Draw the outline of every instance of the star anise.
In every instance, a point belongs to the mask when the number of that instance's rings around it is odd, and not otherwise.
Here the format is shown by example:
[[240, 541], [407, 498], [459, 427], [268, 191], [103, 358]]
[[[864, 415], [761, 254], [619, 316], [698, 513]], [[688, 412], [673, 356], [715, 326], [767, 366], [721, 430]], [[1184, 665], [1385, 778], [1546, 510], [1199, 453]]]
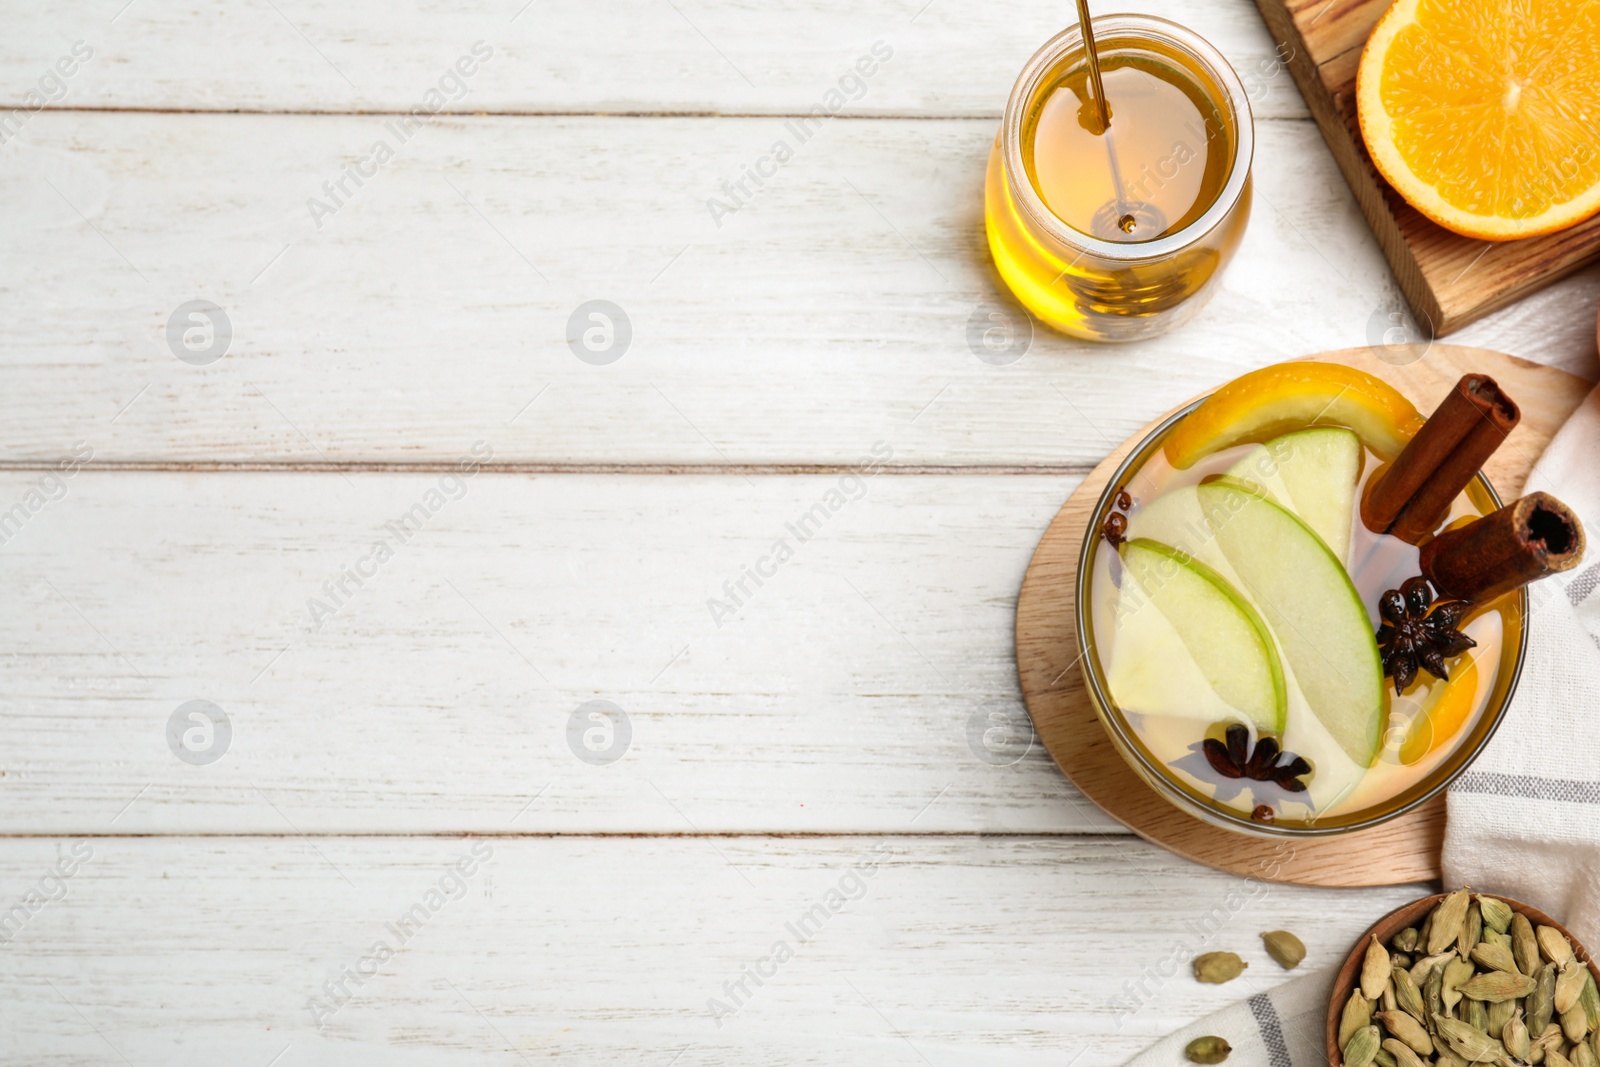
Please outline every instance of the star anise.
[[1441, 680], [1448, 681], [1447, 660], [1475, 646], [1476, 642], [1456, 628], [1471, 605], [1465, 601], [1448, 601], [1435, 604], [1433, 591], [1426, 578], [1419, 576], [1406, 580], [1399, 589], [1386, 591], [1379, 600], [1379, 610], [1384, 622], [1376, 636], [1381, 652], [1385, 678], [1392, 676], [1397, 696], [1414, 681], [1420, 667]]
[[[1202, 750], [1212, 769], [1225, 778], [1272, 782], [1289, 792], [1303, 792], [1307, 787], [1301, 778], [1313, 769], [1305, 759], [1282, 750], [1278, 740], [1270, 736], [1261, 736], [1252, 747], [1248, 728], [1238, 723], [1231, 723], [1224, 729], [1225, 743], [1209, 736], [1202, 743]], [[1280, 757], [1287, 757], [1280, 763]]]

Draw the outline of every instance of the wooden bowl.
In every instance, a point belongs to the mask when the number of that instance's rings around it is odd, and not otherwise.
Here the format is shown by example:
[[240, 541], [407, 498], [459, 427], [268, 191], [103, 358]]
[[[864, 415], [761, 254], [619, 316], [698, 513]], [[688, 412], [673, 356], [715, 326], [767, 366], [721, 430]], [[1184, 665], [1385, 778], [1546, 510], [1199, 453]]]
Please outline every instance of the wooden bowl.
[[[1342, 1063], [1342, 1050], [1338, 1044], [1338, 1025], [1345, 1003], [1358, 984], [1367, 945], [1374, 934], [1385, 947], [1391, 938], [1407, 927], [1419, 926], [1433, 908], [1449, 894], [1440, 893], [1418, 900], [1393, 911], [1375, 924], [1358, 940], [1335, 978], [1327, 1015], [1325, 1033], [1329, 1064], [1335, 1067]], [[1481, 895], [1502, 901], [1514, 911], [1523, 914], [1536, 928], [1541, 925], [1553, 927], [1566, 937], [1578, 958], [1586, 963], [1596, 980], [1600, 983], [1600, 968], [1584, 947], [1563, 925], [1536, 908], [1507, 897], [1486, 893]]]

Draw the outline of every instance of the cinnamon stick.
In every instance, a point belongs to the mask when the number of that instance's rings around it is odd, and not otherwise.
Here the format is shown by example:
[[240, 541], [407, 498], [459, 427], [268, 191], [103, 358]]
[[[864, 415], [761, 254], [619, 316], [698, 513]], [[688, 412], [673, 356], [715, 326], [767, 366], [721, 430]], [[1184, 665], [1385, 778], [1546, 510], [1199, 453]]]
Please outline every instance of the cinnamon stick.
[[1415, 545], [1428, 536], [1446, 516], [1453, 501], [1521, 419], [1519, 409], [1490, 376], [1467, 373], [1455, 386], [1364, 498], [1361, 509], [1363, 521], [1373, 532], [1388, 532]]
[[1534, 492], [1484, 517], [1438, 535], [1420, 551], [1420, 569], [1442, 596], [1481, 603], [1540, 578], [1572, 568], [1583, 558], [1586, 540], [1582, 525], [1569, 507], [1547, 493]]

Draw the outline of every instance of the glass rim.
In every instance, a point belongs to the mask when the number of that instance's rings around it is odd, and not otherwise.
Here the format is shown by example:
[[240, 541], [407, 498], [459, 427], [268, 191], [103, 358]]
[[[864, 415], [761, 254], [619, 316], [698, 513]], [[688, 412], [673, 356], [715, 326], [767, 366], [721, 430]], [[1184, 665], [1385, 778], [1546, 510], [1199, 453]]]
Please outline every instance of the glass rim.
[[1245, 89], [1233, 66], [1207, 41], [1185, 26], [1157, 16], [1129, 13], [1104, 15], [1092, 18], [1097, 41], [1120, 37], [1143, 37], [1176, 46], [1180, 51], [1214, 79], [1225, 97], [1217, 103], [1230, 109], [1235, 119], [1235, 151], [1223, 189], [1200, 216], [1177, 232], [1151, 241], [1128, 243], [1108, 241], [1074, 229], [1049, 210], [1027, 176], [1022, 154], [1022, 123], [1028, 105], [1039, 90], [1041, 81], [1066, 55], [1083, 51], [1080, 28], [1075, 24], [1046, 41], [1023, 67], [1008, 99], [1001, 125], [1001, 148], [1006, 179], [1013, 198], [1035, 226], [1063, 244], [1104, 260], [1133, 263], [1165, 258], [1195, 243], [1223, 222], [1241, 198], [1249, 178], [1253, 157], [1253, 117]]
[[[1516, 610], [1520, 624], [1516, 657], [1502, 697], [1482, 735], [1469, 751], [1464, 746], [1456, 766], [1441, 774], [1435, 771], [1438, 780], [1392, 811], [1337, 826], [1296, 827], [1256, 822], [1245, 815], [1203, 803], [1172, 782], [1162, 769], [1152, 765], [1140, 746], [1129, 737], [1129, 728], [1110, 695], [1097, 648], [1088, 644], [1090, 563], [1103, 520], [1126, 476], [1159, 439], [1206, 400], [1209, 393], [1172, 412], [1141, 438], [1110, 476], [1089, 517], [1076, 568], [1074, 583], [1074, 624], [1085, 688], [1100, 722], [1121, 757], [1141, 779], [1177, 809], [1225, 829], [1259, 837], [1278, 838], [1330, 837], [1375, 827], [1413, 811], [1440, 793], [1470, 768], [1496, 734], [1515, 695], [1526, 658], [1530, 628], [1527, 586], [1518, 589]], [[1496, 509], [1502, 506], [1501, 498], [1481, 468], [1474, 477]]]

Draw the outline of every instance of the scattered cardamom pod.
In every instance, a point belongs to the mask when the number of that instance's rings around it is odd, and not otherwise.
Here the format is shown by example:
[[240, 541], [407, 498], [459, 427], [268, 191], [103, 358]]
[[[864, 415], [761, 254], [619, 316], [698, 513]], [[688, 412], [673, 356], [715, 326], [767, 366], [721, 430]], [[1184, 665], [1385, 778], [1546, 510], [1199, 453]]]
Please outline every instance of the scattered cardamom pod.
[[1451, 1051], [1469, 1063], [1502, 1063], [1506, 1057], [1505, 1049], [1497, 1039], [1493, 1038], [1462, 1021], [1440, 1015], [1433, 1015], [1433, 1021], [1436, 1033]]
[[1510, 928], [1515, 958], [1521, 973], [1531, 976], [1536, 975], [1543, 961], [1532, 925], [1526, 917], [1520, 913], [1515, 913]]
[[1392, 969], [1396, 971], [1404, 970], [1408, 971], [1415, 961], [1414, 957], [1410, 953], [1400, 952], [1391, 952], [1391, 959]]
[[1378, 1012], [1373, 1017], [1393, 1038], [1397, 1038], [1415, 1052], [1424, 1055], [1431, 1055], [1434, 1050], [1434, 1044], [1422, 1023], [1403, 1011]]
[[1403, 1042], [1394, 1038], [1383, 1040], [1379, 1057], [1385, 1052], [1390, 1054], [1398, 1067], [1424, 1067], [1424, 1063], [1413, 1049], [1409, 1047]]
[[1562, 965], [1557, 977], [1554, 998], [1554, 1005], [1557, 1013], [1565, 1013], [1577, 1004], [1586, 980], [1589, 976], [1588, 968], [1574, 957]]
[[1600, 1067], [1600, 1057], [1597, 1057], [1590, 1043], [1578, 1043], [1574, 1048], [1570, 1058], [1576, 1067]]
[[1392, 978], [1397, 1002], [1400, 1008], [1420, 1022], [1426, 1019], [1426, 1011], [1421, 993], [1407, 971], [1402, 969], [1394, 971]]
[[1484, 935], [1484, 941], [1504, 947], [1509, 951], [1512, 946], [1512, 941], [1509, 933], [1502, 932], [1486, 929]]
[[1419, 931], [1414, 927], [1406, 927], [1391, 940], [1391, 946], [1399, 951], [1409, 953], [1413, 952], [1418, 948]]
[[1198, 1064], [1217, 1064], [1225, 1061], [1232, 1051], [1230, 1044], [1224, 1038], [1213, 1036], [1201, 1036], [1188, 1043], [1185, 1049], [1185, 1055], [1189, 1061]]
[[1459, 940], [1466, 917], [1470, 893], [1464, 888], [1451, 893], [1431, 913], [1427, 952], [1431, 955], [1440, 953]]
[[1377, 1027], [1369, 1025], [1357, 1031], [1343, 1047], [1342, 1052], [1344, 1067], [1366, 1067], [1373, 1063], [1380, 1046], [1380, 1035]]
[[1197, 980], [1203, 983], [1220, 984], [1236, 979], [1248, 965], [1234, 952], [1209, 952], [1196, 957], [1192, 962], [1193, 972]]
[[1559, 967], [1563, 966], [1574, 957], [1573, 949], [1565, 937], [1559, 930], [1548, 926], [1539, 926], [1536, 931], [1536, 939], [1545, 958]]
[[1553, 964], [1546, 964], [1538, 970], [1536, 978], [1536, 989], [1530, 994], [1526, 1007], [1529, 1029], [1531, 1033], [1542, 1035], [1546, 1030], [1554, 1016], [1554, 989], [1556, 969]]
[[1480, 894], [1475, 897], [1480, 909], [1485, 927], [1502, 934], [1507, 931], [1512, 920], [1513, 910], [1503, 901], [1494, 897], [1485, 896]]
[[1512, 973], [1520, 973], [1512, 952], [1509, 948], [1493, 944], [1486, 941], [1475, 946], [1470, 953], [1470, 958], [1480, 967], [1490, 971], [1500, 971]]
[[1461, 1019], [1475, 1028], [1489, 1035], [1490, 1029], [1488, 1022], [1486, 1002], [1473, 999], [1467, 999], [1462, 1002], [1461, 1011]]
[[1363, 995], [1370, 1000], [1378, 1000], [1390, 981], [1392, 966], [1389, 954], [1378, 942], [1374, 934], [1370, 939], [1361, 971], [1360, 984]]
[[1502, 1040], [1508, 1052], [1516, 1059], [1527, 1061], [1531, 1048], [1531, 1038], [1520, 1014], [1514, 1014], [1506, 1023], [1501, 1033]]
[[1549, 1067], [1574, 1067], [1571, 1061], [1566, 1058], [1562, 1053], [1555, 1049], [1546, 1049], [1544, 1063]]
[[1399, 1062], [1392, 1053], [1381, 1046], [1376, 1054], [1374, 1062], [1377, 1067], [1400, 1067]]
[[1341, 1015], [1338, 1036], [1338, 1041], [1341, 1048], [1346, 1044], [1354, 1033], [1370, 1024], [1373, 1007], [1372, 1002], [1365, 999], [1358, 988], [1347, 1001]]
[[[1494, 971], [1477, 975], [1459, 985], [1459, 993], [1476, 1001], [1507, 1001], [1525, 996], [1533, 992], [1536, 986], [1535, 980], [1514, 972]], [[1574, 992], [1574, 1004], [1577, 997]]]
[[1296, 968], [1306, 957], [1306, 948], [1302, 941], [1291, 932], [1284, 930], [1262, 932], [1261, 936], [1266, 951], [1271, 958], [1286, 970]]

